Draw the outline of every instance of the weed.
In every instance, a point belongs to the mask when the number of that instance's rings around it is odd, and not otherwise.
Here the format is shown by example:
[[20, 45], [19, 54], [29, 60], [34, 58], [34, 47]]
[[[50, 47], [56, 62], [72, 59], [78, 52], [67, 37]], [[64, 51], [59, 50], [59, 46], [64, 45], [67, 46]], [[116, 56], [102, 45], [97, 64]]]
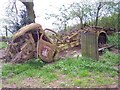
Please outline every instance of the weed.
[[110, 66], [112, 66], [120, 64], [120, 59], [119, 61], [120, 55], [118, 55], [114, 53], [107, 51], [103, 54], [102, 58], [101, 56], [99, 62], [106, 64]]
[[60, 83], [61, 88], [62, 87], [65, 87], [66, 86], [64, 82]]
[[3, 49], [7, 47], [7, 43], [5, 42], [0, 42], [0, 49]]
[[47, 83], [57, 79], [57, 75], [55, 73], [48, 71], [50, 70], [42, 69], [43, 70], [39, 71], [40, 72], [36, 74], [36, 77], [43, 78], [43, 81]]
[[89, 71], [87, 70], [81, 70], [79, 74], [80, 77], [85, 77], [89, 76]]
[[108, 37], [108, 43], [113, 45], [114, 44], [116, 48], [120, 48], [120, 44], [119, 39], [120, 41], [120, 35], [115, 33], [113, 35], [109, 36]]
[[74, 83], [75, 86], [80, 86], [83, 82], [83, 81], [79, 79], [75, 79], [73, 83]]

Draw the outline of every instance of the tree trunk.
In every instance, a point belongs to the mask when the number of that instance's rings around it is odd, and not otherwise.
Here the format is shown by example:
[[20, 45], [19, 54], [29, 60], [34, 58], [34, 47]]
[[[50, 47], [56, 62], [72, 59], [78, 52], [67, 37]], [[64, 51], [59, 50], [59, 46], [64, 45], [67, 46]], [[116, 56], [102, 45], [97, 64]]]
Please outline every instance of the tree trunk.
[[83, 29], [83, 21], [81, 17], [80, 20], [80, 28]]
[[99, 15], [98, 17], [99, 13], [99, 10], [97, 10], [96, 18], [95, 22], [95, 26], [99, 25], [98, 24], [98, 19]]
[[35, 13], [33, 9], [34, 4], [32, 0], [32, 2], [24, 2], [21, 0], [20, 1], [26, 6], [28, 17], [29, 18], [31, 22], [35, 22]]
[[8, 35], [7, 26], [5, 26], [6, 33], [6, 37], [8, 37]]
[[65, 22], [64, 27], [64, 31], [67, 31], [67, 24]]
[[98, 24], [99, 12], [102, 7], [101, 8], [101, 3], [100, 1], [97, 9], [97, 10], [95, 23], [95, 26], [99, 25]]

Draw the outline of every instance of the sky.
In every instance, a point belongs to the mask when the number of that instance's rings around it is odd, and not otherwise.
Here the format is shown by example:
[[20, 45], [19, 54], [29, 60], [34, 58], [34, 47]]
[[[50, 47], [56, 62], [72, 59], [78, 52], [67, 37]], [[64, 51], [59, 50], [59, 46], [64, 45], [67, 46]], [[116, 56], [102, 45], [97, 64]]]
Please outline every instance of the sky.
[[[34, 9], [36, 17], [36, 20], [35, 21], [40, 24], [42, 25], [43, 29], [48, 28], [52, 28], [50, 29], [54, 28], [52, 25], [52, 24], [54, 20], [46, 20], [45, 17], [45, 13], [46, 13], [50, 12], [51, 14], [51, 12], [56, 13], [58, 12], [58, 8], [60, 8], [64, 3], [64, 5], [69, 4], [75, 1], [81, 1], [79, 0], [33, 0], [34, 4]], [[8, 4], [8, 1], [10, 0], [2, 0], [2, 2], [0, 2], [0, 19], [4, 18], [5, 16], [5, 8]], [[4, 26], [3, 25], [3, 23], [0, 23], [0, 27]], [[3, 32], [0, 28], [0, 33], [4, 33]], [[25, 0], [28, 1], [32, 1], [30, 0]], [[19, 0], [18, 1], [19, 3]]]
[[[49, 13], [47, 12], [52, 13], [50, 12], [55, 13], [57, 13], [59, 8], [63, 5], [68, 5], [74, 2], [86, 1], [88, 0], [33, 0], [34, 4], [34, 9], [36, 16], [36, 22], [37, 22], [43, 25], [43, 27], [51, 27], [52, 28], [51, 24], [53, 21], [54, 20], [50, 21], [45, 19], [45, 13]], [[6, 3], [10, 0], [2, 0], [4, 1], [0, 2], [0, 18], [3, 18], [5, 13], [4, 9], [7, 4]], [[98, 1], [96, 0], [89, 0], [87, 1], [93, 2], [94, 1]], [[25, 1], [32, 1], [30, 0], [22, 0]], [[50, 24], [48, 24], [49, 21]], [[18, 1], [20, 0], [16, 0]]]
[[82, 1], [80, 0], [34, 0], [34, 8], [36, 16], [36, 22], [40, 23], [43, 27], [43, 28], [47, 27], [45, 28], [54, 28], [54, 26], [52, 24], [54, 20], [53, 19], [47, 20], [45, 18], [46, 14], [45, 16], [45, 13], [56, 13], [54, 14], [58, 13], [58, 9], [63, 5], [68, 5], [74, 2]]
[[[34, 4], [34, 9], [36, 17], [35, 21], [40, 24], [42, 25], [43, 29], [48, 28], [52, 29], [55, 28], [52, 24], [55, 20], [54, 19], [46, 20], [45, 17], [46, 16], [45, 13], [58, 13], [58, 9], [63, 5], [67, 5], [72, 3], [75, 2], [82, 1], [80, 0], [33, 0]], [[5, 16], [5, 8], [7, 4], [7, 2], [10, 0], [2, 0], [4, 1], [0, 2], [0, 19], [4, 18]], [[4, 25], [2, 24], [4, 23], [0, 23], [0, 26]], [[25, 1], [29, 1], [31, 0], [27, 0]], [[1, 29], [0, 31], [1, 33]], [[19, 3], [19, 0], [18, 1]]]
[[[52, 29], [55, 28], [52, 24], [55, 20], [54, 19], [46, 20], [45, 17], [46, 16], [45, 13], [58, 13], [58, 9], [63, 5], [68, 5], [74, 2], [87, 1], [86, 3], [90, 3], [91, 1], [91, 3], [97, 1], [114, 1], [114, 0], [33, 0], [34, 4], [34, 9], [36, 16], [36, 20], [35, 21], [40, 24], [42, 25], [43, 29], [48, 28]], [[0, 19], [4, 18], [5, 16], [5, 10], [4, 10], [7, 4], [7, 2], [10, 0], [2, 0], [2, 2], [0, 2]], [[0, 23], [0, 26], [2, 26], [2, 23]], [[32, 1], [30, 0], [25, 0], [28, 1]], [[119, 1], [120, 0], [116, 0], [115, 1]]]

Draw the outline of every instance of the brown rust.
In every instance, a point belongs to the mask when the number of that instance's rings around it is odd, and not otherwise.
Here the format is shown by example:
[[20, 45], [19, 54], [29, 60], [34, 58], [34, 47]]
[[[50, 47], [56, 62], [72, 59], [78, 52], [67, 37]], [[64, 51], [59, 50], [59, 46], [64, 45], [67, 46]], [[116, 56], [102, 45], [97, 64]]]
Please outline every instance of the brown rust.
[[[41, 25], [36, 23], [32, 23], [32, 24], [27, 25], [23, 27], [17, 32], [14, 34], [11, 42], [8, 46], [7, 50], [6, 51], [6, 61], [12, 62], [14, 63], [19, 62], [23, 62], [30, 59], [31, 58], [35, 57], [37, 58], [41, 58], [43, 61], [48, 62], [53, 62], [55, 58], [56, 58], [60, 51], [61, 52], [69, 48], [74, 47], [80, 45], [81, 37], [81, 32], [92, 32], [96, 33], [96, 34], [98, 38], [98, 44], [105, 44], [106, 42], [107, 37], [105, 32], [102, 28], [96, 27], [89, 27], [79, 30], [74, 31], [64, 35], [56, 32], [50, 29], [47, 29], [43, 30]], [[49, 31], [53, 34], [47, 35], [50, 34], [45, 31]]]

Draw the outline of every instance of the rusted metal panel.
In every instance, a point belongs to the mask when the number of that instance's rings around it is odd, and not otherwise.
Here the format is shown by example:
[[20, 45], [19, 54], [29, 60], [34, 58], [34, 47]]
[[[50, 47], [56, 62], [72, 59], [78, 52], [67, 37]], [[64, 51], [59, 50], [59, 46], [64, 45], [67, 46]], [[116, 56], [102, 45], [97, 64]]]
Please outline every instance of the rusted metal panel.
[[[43, 30], [41, 25], [36, 23], [31, 23], [33, 24], [30, 24], [21, 28], [20, 30], [13, 35], [12, 41], [8, 47], [6, 51], [6, 59], [10, 59], [7, 61], [17, 62], [22, 61], [20, 60], [24, 61], [27, 59], [33, 58], [34, 57], [41, 58], [43, 61], [48, 62], [52, 62], [57, 54], [58, 54], [63, 51], [70, 48], [77, 46], [81, 44], [82, 50], [82, 55], [85, 56], [90, 57], [94, 59], [98, 60], [98, 42], [101, 46], [101, 44], [105, 44], [106, 40], [105, 39], [103, 43], [103, 40], [105, 35], [106, 35], [102, 28], [98, 28], [88, 27], [83, 29], [68, 33], [69, 34], [63, 34], [57, 33], [54, 31], [50, 29], [47, 29]], [[50, 33], [45, 32], [47, 31], [50, 31]], [[50, 34], [51, 33], [53, 34]]]
[[38, 52], [39, 56], [43, 61], [48, 62], [52, 62], [54, 58], [54, 54], [56, 50], [56, 46], [53, 44], [44, 40], [43, 39], [43, 35], [41, 35], [41, 37], [39, 41], [37, 42], [39, 43], [38, 46]]

